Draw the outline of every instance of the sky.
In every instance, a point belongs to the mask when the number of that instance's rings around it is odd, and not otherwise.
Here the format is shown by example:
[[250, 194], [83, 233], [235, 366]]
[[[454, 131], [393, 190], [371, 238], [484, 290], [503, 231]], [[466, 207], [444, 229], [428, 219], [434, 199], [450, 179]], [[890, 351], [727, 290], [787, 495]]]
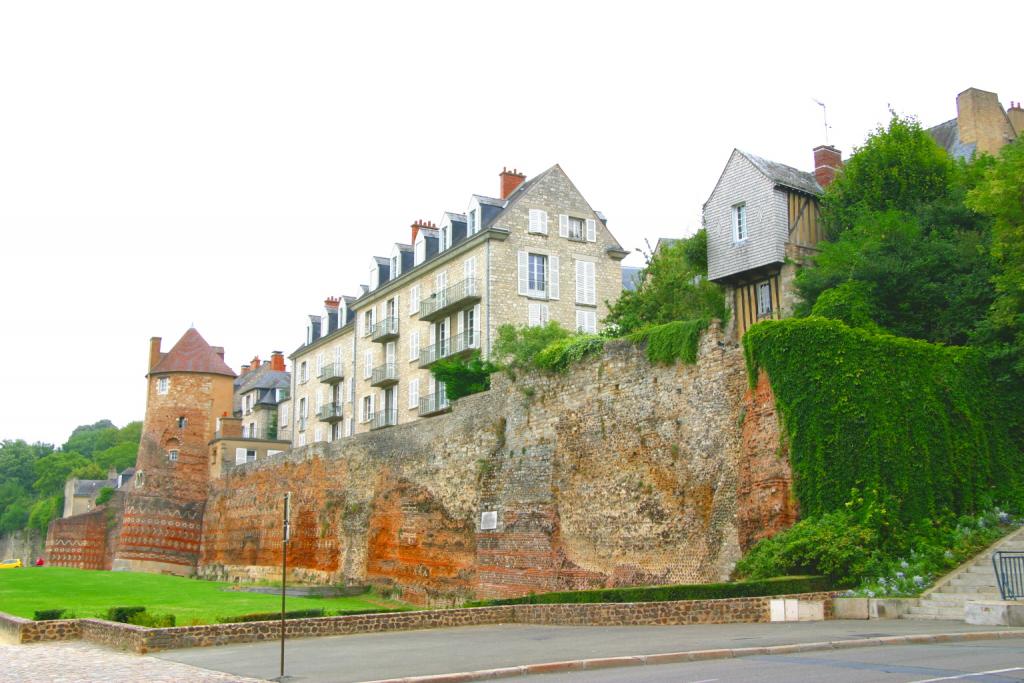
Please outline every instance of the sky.
[[[321, 312], [325, 296], [359, 293], [374, 255], [388, 255], [394, 242], [408, 242], [411, 222], [465, 209], [472, 193], [496, 195], [503, 166], [534, 175], [559, 162], [626, 250], [696, 231], [703, 206], [734, 147], [810, 171], [813, 148], [826, 140], [820, 101], [827, 105], [828, 141], [848, 154], [894, 110], [931, 126], [955, 117], [955, 95], [971, 86], [997, 92], [1004, 106], [1024, 98], [1019, 68], [1019, 22], [1010, 20], [1005, 3], [977, 1], [954, 15], [935, 3], [784, 3], [558, 2], [190, 2], [0, 2], [0, 360], [0, 438], [63, 443], [76, 426], [107, 418], [119, 426], [144, 416], [149, 337], [163, 337], [165, 351], [193, 324], [211, 344], [225, 346], [227, 362], [236, 369], [253, 357], [293, 351], [304, 339], [306, 315]], [[626, 263], [643, 265], [637, 252]]]

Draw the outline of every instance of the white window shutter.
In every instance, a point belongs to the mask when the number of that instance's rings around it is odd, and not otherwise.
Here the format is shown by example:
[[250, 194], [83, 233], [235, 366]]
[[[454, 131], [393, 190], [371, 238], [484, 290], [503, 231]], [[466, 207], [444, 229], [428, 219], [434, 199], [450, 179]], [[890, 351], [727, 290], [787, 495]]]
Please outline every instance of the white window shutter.
[[589, 333], [593, 334], [597, 334], [597, 324], [596, 311], [589, 311], [587, 317], [588, 329]]
[[370, 398], [370, 403], [369, 407], [371, 417], [375, 412], [375, 395], [371, 393]]
[[528, 326], [535, 327], [540, 324], [540, 305], [532, 303], [528, 305]]
[[419, 285], [415, 285], [410, 289], [409, 311], [409, 315], [412, 315], [418, 312], [419, 294]]
[[419, 378], [414, 378], [409, 381], [408, 390], [408, 408], [415, 408], [418, 406], [419, 392]]
[[547, 212], [542, 210], [540, 213], [541, 215], [541, 220], [540, 233], [547, 235], [548, 233], [548, 227], [549, 221]]
[[527, 293], [529, 281], [528, 270], [528, 252], [522, 250], [518, 252], [518, 295], [526, 295]]
[[[474, 305], [473, 312], [474, 330], [479, 331], [481, 330], [481, 305], [478, 303]], [[477, 339], [477, 343], [479, 344], [479, 339]]]
[[596, 220], [592, 219], [586, 219], [586, 237], [587, 241], [592, 242], [597, 242], [597, 237]]
[[575, 297], [576, 303], [585, 303], [585, 262], [580, 260], [575, 260]]
[[530, 209], [529, 213], [528, 232], [533, 233], [540, 232], [541, 215], [541, 211], [536, 209]]
[[569, 216], [564, 214], [559, 214], [559, 236], [564, 238], [568, 238], [569, 234]]
[[585, 262], [585, 275], [586, 289], [585, 291], [586, 299], [585, 303], [592, 305], [596, 305], [596, 293], [595, 270], [595, 263], [591, 262]]
[[358, 327], [357, 336], [362, 336], [365, 334], [364, 329], [364, 317], [361, 311], [357, 316], [357, 323]]
[[456, 315], [457, 323], [457, 334], [461, 336], [464, 332], [464, 324], [465, 314], [462, 310]]
[[585, 321], [585, 312], [580, 310], [576, 310], [576, 331], [581, 332], [585, 331], [586, 324]]
[[236, 465], [244, 464], [246, 461], [247, 448], [236, 448], [235, 461]]
[[410, 333], [409, 346], [409, 360], [416, 360], [419, 356], [419, 330], [415, 330]]
[[396, 342], [388, 342], [385, 346], [386, 359], [386, 363], [390, 364], [394, 364], [396, 360]]
[[560, 297], [559, 257], [552, 254], [549, 258], [549, 277], [548, 298], [558, 300]]
[[548, 324], [549, 320], [549, 308], [547, 304], [539, 304], [539, 318], [540, 322], [539, 324], [543, 326]]

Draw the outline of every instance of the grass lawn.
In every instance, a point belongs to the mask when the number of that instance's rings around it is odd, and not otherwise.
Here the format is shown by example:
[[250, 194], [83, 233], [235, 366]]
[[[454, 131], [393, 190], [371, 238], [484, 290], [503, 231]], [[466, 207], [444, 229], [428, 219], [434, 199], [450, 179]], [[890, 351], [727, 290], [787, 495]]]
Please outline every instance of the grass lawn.
[[[0, 570], [0, 611], [31, 619], [36, 610], [65, 608], [79, 618], [94, 617], [114, 606], [145, 606], [150, 614], [175, 614], [179, 626], [217, 622], [218, 617], [280, 610], [280, 596], [226, 590], [231, 584], [157, 574], [84, 570], [59, 567], [27, 567]], [[401, 604], [368, 593], [360, 596], [335, 598], [287, 597], [287, 610], [324, 608], [327, 613], [401, 607]]]

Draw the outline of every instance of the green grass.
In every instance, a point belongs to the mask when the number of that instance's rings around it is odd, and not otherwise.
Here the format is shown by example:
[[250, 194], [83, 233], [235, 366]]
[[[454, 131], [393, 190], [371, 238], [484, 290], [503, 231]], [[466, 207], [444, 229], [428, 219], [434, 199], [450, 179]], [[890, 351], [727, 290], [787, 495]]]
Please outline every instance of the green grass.
[[[114, 606], [145, 606], [150, 614], [175, 614], [178, 626], [215, 623], [219, 617], [280, 610], [280, 596], [227, 590], [232, 584], [145, 573], [96, 571], [56, 567], [29, 567], [20, 569], [0, 570], [0, 611], [31, 619], [36, 610], [65, 608], [79, 618], [94, 617]], [[360, 596], [335, 598], [287, 597], [287, 610], [324, 608], [327, 613], [403, 607], [399, 604], [368, 593]]]

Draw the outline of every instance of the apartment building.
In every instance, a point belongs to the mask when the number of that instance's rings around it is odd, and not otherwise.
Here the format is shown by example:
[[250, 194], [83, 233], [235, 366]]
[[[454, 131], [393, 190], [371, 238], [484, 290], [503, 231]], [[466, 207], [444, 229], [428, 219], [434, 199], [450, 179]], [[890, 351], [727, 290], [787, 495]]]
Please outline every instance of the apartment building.
[[278, 432], [278, 404], [287, 397], [290, 391], [290, 373], [287, 372], [282, 351], [273, 351], [269, 361], [261, 361], [257, 355], [249, 364], [242, 366], [239, 376], [234, 381], [233, 416], [241, 419], [241, 437], [249, 439], [266, 439], [273, 440], [281, 438]]
[[[371, 257], [368, 283], [359, 297], [345, 300], [344, 324], [332, 329], [329, 306], [323, 316], [310, 316], [306, 343], [290, 356], [295, 364], [292, 406], [296, 422], [293, 444], [298, 445], [381, 428], [445, 412], [449, 408], [442, 385], [433, 379], [429, 368], [440, 359], [479, 351], [487, 358], [501, 324], [542, 325], [553, 320], [570, 329], [597, 333], [609, 303], [617, 299], [622, 289], [621, 260], [628, 254], [608, 230], [604, 215], [594, 210], [557, 164], [529, 180], [517, 171], [501, 171], [499, 197], [472, 194], [463, 212], [446, 211], [438, 223], [418, 221], [411, 226], [410, 243], [393, 243], [388, 256]], [[321, 368], [339, 362], [344, 376], [319, 378]]]

